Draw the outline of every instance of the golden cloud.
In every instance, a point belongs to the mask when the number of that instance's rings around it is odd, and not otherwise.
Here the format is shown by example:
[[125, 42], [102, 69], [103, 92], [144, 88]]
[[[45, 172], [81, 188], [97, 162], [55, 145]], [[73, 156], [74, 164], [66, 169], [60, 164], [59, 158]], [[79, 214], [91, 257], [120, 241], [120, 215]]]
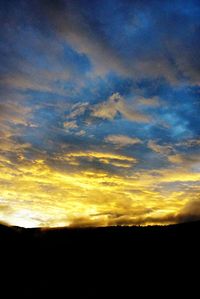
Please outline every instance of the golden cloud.
[[112, 143], [118, 146], [119, 147], [123, 147], [129, 145], [137, 144], [142, 142], [139, 138], [135, 137], [131, 137], [124, 135], [108, 135], [105, 139], [105, 141]]
[[[178, 221], [178, 216], [173, 218], [169, 215], [178, 215], [193, 198], [197, 198], [200, 193], [198, 186], [200, 179], [200, 173], [195, 172], [179, 167], [159, 170], [135, 171], [131, 170], [129, 175], [112, 174], [102, 170], [82, 170], [78, 165], [74, 165], [76, 171], [72, 172], [56, 167], [52, 168], [45, 159], [37, 159], [33, 161], [27, 161], [25, 158], [18, 161], [16, 165], [12, 165], [8, 158], [0, 161], [1, 170], [0, 175], [0, 188], [1, 192], [0, 207], [0, 216], [1, 220], [10, 224], [23, 226], [27, 227], [38, 226], [44, 227], [49, 226], [93, 226], [147, 224], [170, 223]], [[65, 154], [61, 157], [63, 162], [67, 158], [66, 163], [74, 159], [81, 157], [86, 157], [90, 159], [97, 159], [103, 163], [135, 163], [135, 159], [127, 156], [109, 153], [95, 152], [92, 151], [88, 152], [77, 152]], [[166, 187], [166, 184], [175, 184], [172, 190]], [[54, 163], [60, 159], [55, 159]]]

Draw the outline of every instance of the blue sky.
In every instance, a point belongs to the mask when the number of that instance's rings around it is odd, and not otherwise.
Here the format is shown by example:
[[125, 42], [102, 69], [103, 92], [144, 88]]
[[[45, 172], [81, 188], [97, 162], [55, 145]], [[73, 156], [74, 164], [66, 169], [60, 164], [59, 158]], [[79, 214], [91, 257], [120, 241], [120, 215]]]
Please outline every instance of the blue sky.
[[6, 223], [24, 226], [68, 226], [97, 225], [165, 224], [200, 218], [199, 190], [199, 174], [200, 158], [199, 154], [200, 136], [199, 115], [200, 111], [199, 90], [199, 77], [200, 61], [199, 56], [200, 10], [199, 1], [174, 1], [82, 0], [68, 1], [33, 0], [1, 1], [0, 52], [0, 166], [2, 170], [0, 177], [0, 219]]

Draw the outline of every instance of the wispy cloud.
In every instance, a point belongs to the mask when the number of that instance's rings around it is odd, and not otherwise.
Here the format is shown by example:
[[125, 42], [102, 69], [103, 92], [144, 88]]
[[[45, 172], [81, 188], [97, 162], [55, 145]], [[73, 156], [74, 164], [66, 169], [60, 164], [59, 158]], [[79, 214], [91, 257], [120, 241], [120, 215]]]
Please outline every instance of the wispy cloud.
[[117, 147], [122, 147], [135, 144], [141, 143], [142, 141], [138, 138], [131, 137], [123, 135], [110, 135], [105, 138], [105, 141], [112, 143], [115, 145], [119, 146]]
[[160, 145], [156, 142], [153, 140], [149, 140], [148, 143], [148, 147], [155, 152], [163, 155], [168, 155], [174, 151], [172, 150], [174, 150], [172, 145]]
[[140, 105], [149, 106], [156, 107], [161, 105], [160, 101], [159, 101], [158, 97], [148, 98], [141, 97], [137, 99], [137, 103]]
[[92, 110], [93, 110], [92, 115], [96, 117], [106, 119], [110, 119], [110, 120], [114, 119], [117, 114], [118, 113], [119, 113], [125, 118], [130, 121], [139, 122], [150, 122], [151, 118], [148, 116], [135, 110], [134, 107], [130, 107], [119, 93], [114, 93], [113, 95], [108, 98], [108, 100], [93, 107]]

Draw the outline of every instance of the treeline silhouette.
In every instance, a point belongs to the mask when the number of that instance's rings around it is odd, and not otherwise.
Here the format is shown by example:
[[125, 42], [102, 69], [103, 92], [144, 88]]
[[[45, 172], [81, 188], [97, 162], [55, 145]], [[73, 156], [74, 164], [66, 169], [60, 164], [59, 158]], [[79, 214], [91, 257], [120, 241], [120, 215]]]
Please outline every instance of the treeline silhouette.
[[6, 294], [1, 298], [51, 298], [138, 298], [142, 297], [165, 298], [173, 298], [176, 290], [179, 294], [178, 299], [182, 293], [189, 298], [195, 298], [191, 295], [199, 285], [200, 235], [200, 222], [192, 222], [190, 223], [166, 226], [140, 227], [117, 227], [72, 229], [68, 228], [56, 229], [25, 229], [17, 227], [8, 227], [1, 225], [0, 229], [1, 287], [1, 291]]

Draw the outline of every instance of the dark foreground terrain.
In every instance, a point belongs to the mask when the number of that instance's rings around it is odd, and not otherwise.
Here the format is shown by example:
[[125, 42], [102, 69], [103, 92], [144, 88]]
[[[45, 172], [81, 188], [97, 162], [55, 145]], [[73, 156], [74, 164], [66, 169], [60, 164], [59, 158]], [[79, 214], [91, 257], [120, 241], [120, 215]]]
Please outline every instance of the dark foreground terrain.
[[120, 227], [85, 229], [55, 229], [45, 230], [0, 226], [0, 241], [1, 277], [0, 284], [1, 298], [106, 298], [199, 298], [199, 291], [200, 279], [199, 274], [200, 268], [200, 221], [191, 223], [175, 225], [164, 227]]

